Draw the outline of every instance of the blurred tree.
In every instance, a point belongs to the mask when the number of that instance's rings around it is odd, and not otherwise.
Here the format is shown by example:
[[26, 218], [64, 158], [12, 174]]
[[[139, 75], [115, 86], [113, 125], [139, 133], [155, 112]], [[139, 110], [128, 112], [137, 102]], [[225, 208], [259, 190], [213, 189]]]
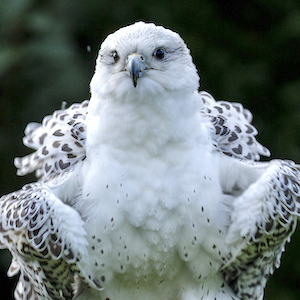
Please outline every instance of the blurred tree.
[[[0, 6], [0, 162], [3, 170], [0, 174], [0, 195], [18, 189], [25, 183], [34, 179], [35, 177], [17, 178], [12, 163], [13, 157], [24, 155], [29, 152], [21, 143], [24, 126], [31, 121], [41, 121], [42, 117], [60, 107], [62, 101], [69, 103], [79, 102], [89, 97], [89, 81], [93, 73], [94, 63], [99, 45], [108, 34], [120, 27], [138, 20], [154, 21], [180, 33], [190, 48], [201, 77], [202, 88], [210, 92], [217, 98], [229, 99], [241, 102], [255, 114], [254, 123], [261, 132], [259, 140], [270, 148], [274, 157], [288, 158], [300, 162], [300, 135], [297, 131], [300, 127], [300, 105], [299, 101], [300, 87], [300, 8], [297, 0], [278, 1], [274, 0], [251, 0], [247, 1], [217, 0], [192, 0], [188, 2], [175, 0], [168, 4], [153, 0], [138, 1], [104, 0], [51, 0], [1, 0]], [[297, 255], [300, 244], [300, 231], [294, 235], [292, 244], [288, 246], [288, 254], [283, 256], [283, 265], [269, 281], [266, 299], [281, 300], [299, 300], [300, 288], [300, 259]], [[12, 299], [13, 280], [8, 281], [5, 275], [9, 262], [9, 254], [2, 250], [0, 254], [1, 288], [1, 295], [6, 295], [5, 299]]]

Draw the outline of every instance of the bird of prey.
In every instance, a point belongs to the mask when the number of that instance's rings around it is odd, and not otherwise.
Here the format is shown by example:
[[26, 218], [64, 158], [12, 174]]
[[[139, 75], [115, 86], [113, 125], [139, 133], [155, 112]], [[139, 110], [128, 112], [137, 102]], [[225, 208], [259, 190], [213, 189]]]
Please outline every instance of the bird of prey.
[[138, 22], [111, 33], [101, 45], [94, 75], [91, 81], [91, 99], [63, 108], [44, 118], [42, 124], [30, 123], [25, 130], [24, 144], [36, 151], [31, 154], [14, 160], [20, 176], [35, 171], [38, 181], [24, 186], [21, 190], [3, 196], [0, 201], [0, 246], [9, 249], [13, 257], [8, 276], [21, 273], [15, 292], [15, 299], [138, 300], [201, 300], [230, 300], [263, 299], [265, 285], [269, 276], [280, 263], [281, 254], [295, 229], [300, 212], [300, 167], [293, 162], [284, 160], [259, 161], [261, 155], [268, 156], [270, 152], [256, 140], [257, 130], [252, 126], [252, 114], [239, 103], [217, 101], [207, 92], [199, 91], [199, 78], [188, 48], [179, 35], [171, 30], [150, 23]]

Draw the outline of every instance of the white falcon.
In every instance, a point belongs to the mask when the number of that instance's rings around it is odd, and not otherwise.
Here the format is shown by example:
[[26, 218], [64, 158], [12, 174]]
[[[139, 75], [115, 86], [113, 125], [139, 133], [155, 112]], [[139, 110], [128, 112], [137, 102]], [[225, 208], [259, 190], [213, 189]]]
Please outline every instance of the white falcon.
[[43, 119], [42, 124], [30, 123], [25, 130], [24, 144], [36, 150], [32, 154], [15, 160], [19, 176], [35, 171], [39, 181], [25, 186], [19, 191], [3, 196], [0, 201], [0, 247], [10, 249], [13, 259], [8, 275], [21, 274], [15, 292], [15, 299], [138, 300], [214, 300], [263, 299], [265, 285], [268, 277], [280, 263], [281, 254], [295, 229], [300, 210], [300, 168], [291, 161], [277, 160], [258, 162], [260, 155], [268, 156], [270, 152], [255, 140], [257, 131], [251, 124], [253, 115], [240, 104], [214, 100], [208, 92], [198, 92], [199, 78], [189, 50], [178, 34], [160, 26], [139, 22], [123, 28], [108, 36], [101, 46], [94, 76], [91, 82], [91, 99], [57, 111]]

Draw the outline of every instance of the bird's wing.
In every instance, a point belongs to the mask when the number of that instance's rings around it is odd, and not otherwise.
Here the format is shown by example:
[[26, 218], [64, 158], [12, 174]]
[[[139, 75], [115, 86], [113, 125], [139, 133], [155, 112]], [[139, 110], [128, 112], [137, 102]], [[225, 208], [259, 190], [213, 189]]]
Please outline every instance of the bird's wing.
[[20, 190], [4, 196], [0, 198], [0, 248], [8, 248], [13, 256], [13, 261], [9, 270], [8, 275], [12, 276], [21, 271], [21, 275], [15, 293], [16, 299], [72, 299], [73, 291], [72, 283], [77, 276], [94, 287], [98, 288], [95, 283], [89, 281], [89, 276], [84, 272], [87, 253], [86, 247], [87, 243], [83, 220], [75, 210], [58, 199], [49, 187], [40, 182], [26, 185]]
[[74, 104], [68, 108], [55, 111], [52, 115], [46, 116], [43, 120], [42, 124], [34, 123], [29, 123], [25, 130], [25, 136], [23, 141], [26, 146], [37, 151], [22, 158], [15, 158], [15, 165], [18, 169], [17, 174], [22, 175], [36, 171], [37, 177], [45, 181], [53, 177], [71, 169], [77, 163], [85, 159], [85, 152], [86, 126], [85, 122], [89, 101], [87, 100], [79, 104]]
[[252, 120], [252, 114], [239, 103], [233, 103], [225, 101], [217, 101], [208, 93], [203, 91], [199, 93], [202, 99], [204, 106], [201, 112], [204, 116], [208, 117], [211, 123], [213, 131], [212, 135], [215, 141], [215, 145], [218, 150], [228, 155], [243, 159], [252, 160], [252, 161], [260, 159], [260, 155], [269, 156], [270, 154], [269, 150], [256, 141], [257, 129], [251, 124]]
[[[286, 161], [274, 160], [267, 164], [261, 163], [267, 168], [261, 168], [262, 173], [260, 177], [251, 184], [241, 195], [234, 199], [233, 206], [233, 211], [227, 237], [227, 242], [232, 248], [232, 257], [228, 263], [222, 267], [222, 271], [226, 280], [236, 293], [243, 299], [262, 299], [264, 289], [268, 276], [273, 273], [275, 267], [279, 267], [281, 255], [284, 250], [285, 245], [289, 240], [296, 227], [297, 219], [300, 215], [300, 174], [299, 167], [292, 162]], [[259, 166], [259, 163], [248, 163], [250, 168], [254, 169], [256, 164]]]

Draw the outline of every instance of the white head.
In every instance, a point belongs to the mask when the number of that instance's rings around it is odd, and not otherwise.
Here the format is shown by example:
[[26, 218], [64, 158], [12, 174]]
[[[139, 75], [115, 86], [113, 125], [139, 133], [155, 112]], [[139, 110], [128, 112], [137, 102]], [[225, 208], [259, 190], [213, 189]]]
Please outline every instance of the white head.
[[156, 96], [160, 94], [173, 93], [192, 93], [198, 89], [199, 83], [199, 77], [195, 66], [192, 61], [189, 50], [184, 42], [178, 34], [163, 27], [152, 24], [147, 24], [143, 22], [139, 22], [117, 30], [115, 33], [109, 35], [102, 44], [99, 53], [95, 73], [91, 82], [91, 91], [92, 97], [104, 98], [111, 94], [115, 99], [138, 98], [148, 96]]

